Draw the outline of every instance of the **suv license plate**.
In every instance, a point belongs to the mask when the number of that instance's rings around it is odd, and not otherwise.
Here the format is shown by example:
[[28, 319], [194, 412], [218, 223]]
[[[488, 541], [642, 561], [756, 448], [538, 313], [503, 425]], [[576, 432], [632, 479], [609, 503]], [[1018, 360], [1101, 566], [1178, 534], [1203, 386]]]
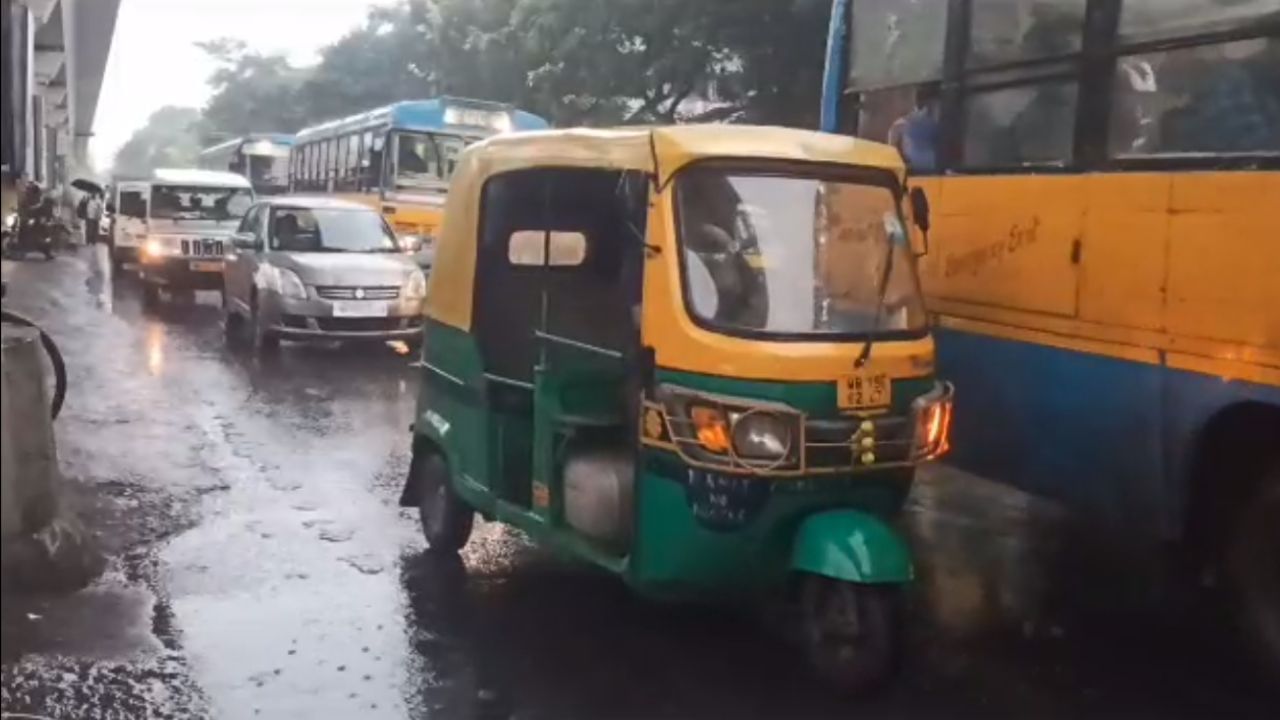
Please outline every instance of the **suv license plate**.
[[382, 301], [354, 300], [356, 301], [333, 301], [332, 306], [333, 317], [386, 317], [389, 313], [389, 304]]
[[217, 261], [190, 261], [190, 269], [195, 272], [220, 272], [222, 269], [222, 263]]

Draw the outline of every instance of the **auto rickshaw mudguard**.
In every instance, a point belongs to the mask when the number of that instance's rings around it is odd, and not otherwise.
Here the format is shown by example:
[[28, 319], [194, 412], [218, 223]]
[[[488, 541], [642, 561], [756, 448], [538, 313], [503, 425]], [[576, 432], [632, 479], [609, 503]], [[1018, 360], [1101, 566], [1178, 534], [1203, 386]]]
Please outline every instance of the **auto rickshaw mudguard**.
[[801, 523], [794, 538], [791, 556], [791, 569], [857, 583], [904, 583], [913, 580], [914, 573], [910, 550], [897, 532], [875, 515], [848, 508], [821, 512], [806, 517]]

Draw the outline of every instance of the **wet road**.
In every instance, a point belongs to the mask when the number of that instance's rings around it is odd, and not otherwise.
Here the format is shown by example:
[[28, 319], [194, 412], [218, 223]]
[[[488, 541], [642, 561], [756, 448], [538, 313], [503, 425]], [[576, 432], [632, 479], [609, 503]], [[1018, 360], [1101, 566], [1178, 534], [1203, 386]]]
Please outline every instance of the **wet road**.
[[216, 293], [144, 313], [130, 278], [113, 281], [102, 256], [84, 250], [51, 263], [4, 263], [12, 307], [44, 323], [63, 346], [71, 372], [69, 399], [57, 426], [62, 464], [76, 504], [114, 558], [104, 578], [74, 597], [5, 597], [3, 613], [3, 710], [60, 718], [760, 718], [1022, 716], [1266, 717], [1271, 707], [1215, 640], [1222, 632], [1211, 623], [1174, 624], [1131, 608], [1128, 589], [1078, 555], [1078, 533], [1050, 505], [941, 467], [924, 472], [907, 515], [924, 566], [914, 595], [911, 646], [901, 682], [879, 699], [855, 704], [839, 701], [809, 677], [796, 654], [746, 618], [721, 610], [660, 607], [638, 600], [609, 578], [547, 558], [498, 525], [480, 524], [459, 566], [427, 562], [413, 515], [395, 506], [405, 472], [416, 379], [409, 360], [387, 348], [286, 347], [279, 358], [263, 362], [224, 347]]

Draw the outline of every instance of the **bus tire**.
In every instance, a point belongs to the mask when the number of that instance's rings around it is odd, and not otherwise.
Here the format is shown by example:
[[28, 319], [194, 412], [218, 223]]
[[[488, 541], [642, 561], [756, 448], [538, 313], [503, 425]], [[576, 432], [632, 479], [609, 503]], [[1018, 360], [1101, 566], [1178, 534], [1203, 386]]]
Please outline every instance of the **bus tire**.
[[411, 465], [418, 496], [419, 518], [429, 554], [454, 554], [467, 543], [473, 528], [474, 511], [461, 500], [453, 489], [447, 464], [438, 452], [416, 454]]
[[1224, 567], [1234, 617], [1238, 619], [1242, 638], [1257, 660], [1265, 676], [1280, 684], [1280, 460], [1265, 472], [1251, 499], [1242, 506], [1227, 543]]

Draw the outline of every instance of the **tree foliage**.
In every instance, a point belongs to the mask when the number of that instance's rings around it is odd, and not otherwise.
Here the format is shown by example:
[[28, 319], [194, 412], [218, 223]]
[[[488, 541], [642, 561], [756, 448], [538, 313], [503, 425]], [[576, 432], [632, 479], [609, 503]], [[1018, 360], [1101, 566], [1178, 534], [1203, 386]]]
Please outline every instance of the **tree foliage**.
[[195, 165], [200, 148], [199, 137], [200, 111], [193, 108], [166, 106], [157, 110], [150, 116], [146, 125], [135, 132], [116, 154], [113, 170], [116, 175], [141, 177], [147, 175], [154, 169], [160, 167], [190, 167]]
[[223, 39], [200, 44], [219, 64], [209, 80], [213, 93], [204, 111], [200, 139], [206, 143], [249, 132], [294, 131], [306, 125], [398, 101], [444, 94], [508, 102], [550, 118], [555, 125], [598, 125], [727, 119], [811, 127], [815, 126], [830, 0], [415, 0], [402, 0], [373, 8], [363, 23], [322, 51], [318, 65], [295, 68], [283, 56], [257, 53], [238, 41]]

